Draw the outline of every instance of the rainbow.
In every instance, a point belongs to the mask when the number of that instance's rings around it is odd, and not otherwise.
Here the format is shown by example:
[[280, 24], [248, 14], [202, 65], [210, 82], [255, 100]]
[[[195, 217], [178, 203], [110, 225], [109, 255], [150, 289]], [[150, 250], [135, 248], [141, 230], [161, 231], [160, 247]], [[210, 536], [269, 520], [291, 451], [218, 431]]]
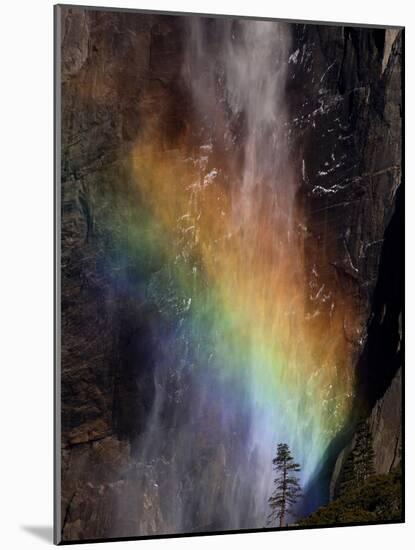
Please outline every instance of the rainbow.
[[155, 267], [147, 297], [164, 317], [186, 323], [188, 336], [194, 349], [194, 369], [211, 373], [217, 383], [240, 392], [242, 401], [249, 397], [249, 405], [275, 441], [288, 439], [302, 462], [304, 484], [310, 479], [331, 440], [342, 428], [349, 412], [353, 395], [352, 356], [342, 328], [347, 302], [332, 291], [317, 289], [314, 294], [325, 292], [334, 304], [329, 316], [309, 312], [308, 303], [313, 292], [307, 278], [304, 253], [304, 235], [299, 218], [300, 212], [291, 212], [292, 221], [281, 215], [273, 188], [262, 182], [248, 208], [242, 207], [238, 189], [241, 185], [219, 162], [209, 146], [199, 146], [199, 154], [191, 155], [188, 147], [166, 150], [157, 141], [151, 145], [136, 144], [128, 163], [133, 183], [133, 192], [129, 191], [122, 231], [124, 255], [140, 266], [151, 260]]

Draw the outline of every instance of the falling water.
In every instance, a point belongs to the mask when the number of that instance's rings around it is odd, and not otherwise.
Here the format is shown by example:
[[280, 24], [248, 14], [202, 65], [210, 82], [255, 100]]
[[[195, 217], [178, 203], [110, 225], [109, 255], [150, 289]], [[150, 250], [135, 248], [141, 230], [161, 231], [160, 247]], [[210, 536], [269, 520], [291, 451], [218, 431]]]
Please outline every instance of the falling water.
[[289, 121], [286, 92], [288, 61], [291, 49], [289, 27], [281, 23], [191, 18], [187, 27], [182, 77], [191, 97], [191, 124], [173, 147], [162, 148], [160, 134], [152, 130], [135, 147], [131, 166], [141, 202], [133, 221], [139, 241], [128, 252], [129, 256], [158, 258], [157, 267], [146, 280], [146, 299], [158, 313], [160, 322], [153, 327], [156, 396], [144, 430], [135, 447], [135, 463], [130, 474], [139, 484], [137, 514], [141, 535], [266, 527], [273, 475], [272, 458], [278, 442], [287, 442], [302, 467], [301, 484], [309, 483], [330, 442], [343, 425], [351, 399], [350, 355], [344, 340], [342, 327], [345, 304], [339, 296], [328, 317], [309, 307], [312, 289], [304, 255], [304, 221], [296, 199], [300, 180], [292, 161], [294, 153], [288, 139]]

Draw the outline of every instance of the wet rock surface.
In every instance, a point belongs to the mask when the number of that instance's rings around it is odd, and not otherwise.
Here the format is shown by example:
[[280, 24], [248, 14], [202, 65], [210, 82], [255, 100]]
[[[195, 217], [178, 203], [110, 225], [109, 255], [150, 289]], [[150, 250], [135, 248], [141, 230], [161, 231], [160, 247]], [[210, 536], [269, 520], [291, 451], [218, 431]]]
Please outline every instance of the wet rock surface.
[[[396, 442], [401, 438], [401, 376], [397, 373], [403, 364], [402, 336], [403, 280], [403, 225], [404, 207], [401, 186], [402, 126], [402, 36], [399, 31], [376, 29], [370, 32], [355, 28], [297, 27], [298, 46], [290, 60], [293, 72], [289, 88], [294, 97], [292, 125], [293, 141], [302, 151], [303, 199], [308, 217], [310, 277], [316, 288], [326, 285], [319, 297], [329, 296], [330, 288], [343, 287], [349, 300], [356, 303], [361, 315], [361, 330], [349, 330], [349, 320], [344, 318], [345, 335], [354, 345], [356, 361], [356, 396], [349, 427], [334, 443], [325, 475], [330, 482], [330, 497], [334, 496], [343, 464], [353, 446], [353, 426], [360, 415], [370, 415], [375, 447], [375, 464], [377, 473], [386, 473], [391, 463], [395, 464]], [[329, 314], [330, 300], [320, 300], [309, 305], [313, 310]], [[383, 399], [388, 404], [382, 408]]]
[[[293, 115], [291, 129], [295, 146], [302, 152], [299, 159], [303, 181], [302, 191], [308, 223], [310, 248], [307, 255], [311, 271], [313, 266], [326, 271], [323, 275], [335, 286], [340, 285], [346, 288], [349, 299], [358, 303], [364, 324], [370, 311], [373, 292], [376, 285], [385, 232], [394, 211], [396, 193], [401, 181], [401, 113], [402, 109], [401, 86], [401, 36], [394, 34], [396, 40], [391, 44], [391, 32], [380, 29], [372, 30], [342, 27], [297, 26], [295, 35], [299, 45], [291, 57], [292, 74], [289, 86]], [[345, 318], [344, 331], [360, 346], [365, 332], [352, 334], [348, 330], [348, 320]], [[315, 306], [330, 308], [330, 300], [321, 301]]]

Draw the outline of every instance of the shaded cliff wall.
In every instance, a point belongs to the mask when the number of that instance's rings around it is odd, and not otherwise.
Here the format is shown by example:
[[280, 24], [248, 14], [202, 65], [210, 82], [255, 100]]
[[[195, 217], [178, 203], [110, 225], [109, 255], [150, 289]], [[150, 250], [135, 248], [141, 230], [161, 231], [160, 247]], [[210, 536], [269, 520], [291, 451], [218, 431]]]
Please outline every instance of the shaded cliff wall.
[[[310, 246], [307, 256], [310, 267], [310, 286], [319, 288], [319, 270], [327, 270], [326, 276], [334, 286], [340, 285], [345, 288], [350, 300], [357, 302], [362, 318], [362, 329], [353, 331], [349, 319], [344, 319], [345, 336], [356, 344], [359, 356], [367, 337], [367, 323], [372, 307], [372, 297], [378, 279], [379, 265], [386, 230], [393, 214], [396, 193], [401, 181], [401, 38], [395, 31], [373, 30], [342, 27], [297, 26], [296, 31], [298, 46], [292, 57], [293, 72], [290, 87], [293, 115], [292, 125], [293, 141], [301, 152], [297, 160], [301, 165], [303, 177], [302, 198], [308, 218], [307, 230]], [[333, 306], [325, 288], [314, 302], [315, 311], [327, 314]], [[395, 38], [392, 48], [388, 49], [391, 34]], [[399, 288], [399, 278], [393, 288]]]
[[[123, 159], [127, 157], [137, 136], [142, 131], [141, 120], [161, 115], [165, 123], [165, 139], [174, 134], [183, 123], [187, 103], [179, 88], [181, 64], [180, 30], [175, 19], [149, 16], [132, 17], [128, 15], [61, 7], [62, 43], [62, 361], [62, 534], [64, 539], [137, 535], [137, 526], [133, 516], [144, 511], [125, 510], [119, 505], [120, 493], [129, 503], [128, 492], [137, 493], [137, 488], [130, 488], [124, 479], [132, 465], [131, 444], [143, 428], [154, 397], [151, 349], [152, 327], [157, 315], [146, 306], [140, 276], [133, 267], [119, 257], [120, 242], [108, 235], [105, 228], [109, 217], [114, 216], [114, 224], [133, 213], [124, 205], [109, 201], [114, 185], [120, 183], [135, 200], [129, 168]], [[150, 256], [144, 268], [151, 271], [158, 268]]]
[[[339, 286], [360, 313], [360, 326], [356, 327], [345, 315], [343, 327], [345, 337], [354, 346], [356, 389], [349, 422], [327, 450], [326, 460], [307, 490], [302, 512], [306, 514], [318, 504], [323, 483], [329, 496], [329, 486], [337, 483], [342, 458], [347, 452], [342, 450], [353, 438], [353, 427], [360, 415], [368, 415], [377, 400], [381, 399], [402, 363], [403, 251], [403, 199], [400, 191], [402, 144], [402, 33], [396, 30], [319, 26], [296, 26], [297, 45], [290, 59], [293, 69], [290, 89], [293, 113], [292, 126], [293, 141], [301, 153], [296, 159], [301, 165], [303, 184], [300, 195], [308, 220], [307, 228], [310, 293], [310, 311], [315, 315], [330, 315], [330, 309], [336, 306], [331, 297], [331, 290]], [[401, 420], [400, 416], [392, 413], [394, 427], [391, 434], [382, 438], [382, 453], [393, 455]], [[394, 384], [394, 396], [400, 384], [399, 379]]]
[[[368, 418], [368, 423], [373, 440], [374, 462], [374, 466], [376, 474], [384, 474], [389, 473], [401, 463], [402, 453], [402, 416], [403, 412], [402, 403], [402, 379], [401, 370], [398, 370], [395, 377], [383, 397], [376, 402]], [[330, 500], [334, 499], [339, 493], [342, 471], [349, 454], [353, 451], [356, 443], [355, 435], [351, 440], [338, 455], [332, 475], [330, 483]]]
[[[402, 370], [404, 366], [403, 315], [404, 293], [403, 281], [404, 275], [404, 214], [403, 191], [398, 189], [394, 214], [386, 231], [380, 264], [378, 281], [374, 294], [372, 311], [368, 323], [368, 335], [365, 347], [357, 365], [358, 378], [356, 406], [356, 414], [367, 418], [373, 438], [375, 472], [380, 473], [387, 473], [401, 462], [402, 436], [403, 395]], [[334, 498], [338, 493], [343, 466], [355, 444], [355, 437], [348, 436], [350, 440], [338, 456], [330, 482], [330, 498]]]

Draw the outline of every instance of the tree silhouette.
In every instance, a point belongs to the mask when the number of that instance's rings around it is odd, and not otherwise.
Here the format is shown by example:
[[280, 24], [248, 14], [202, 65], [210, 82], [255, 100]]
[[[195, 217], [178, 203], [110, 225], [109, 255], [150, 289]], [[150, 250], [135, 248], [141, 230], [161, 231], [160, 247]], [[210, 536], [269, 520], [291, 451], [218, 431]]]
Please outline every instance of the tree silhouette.
[[268, 523], [271, 524], [275, 521], [279, 520], [279, 527], [283, 527], [286, 515], [292, 512], [294, 506], [301, 495], [301, 489], [298, 478], [293, 474], [301, 471], [300, 465], [295, 463], [288, 445], [284, 443], [280, 443], [277, 447], [277, 452], [276, 456], [273, 460], [273, 468], [277, 475], [274, 481], [274, 490], [268, 501], [271, 508], [271, 511], [268, 517]]
[[355, 443], [353, 449], [349, 454], [344, 466], [340, 488], [340, 495], [349, 489], [357, 486], [375, 473], [373, 443], [371, 431], [367, 420], [362, 420], [357, 424]]

